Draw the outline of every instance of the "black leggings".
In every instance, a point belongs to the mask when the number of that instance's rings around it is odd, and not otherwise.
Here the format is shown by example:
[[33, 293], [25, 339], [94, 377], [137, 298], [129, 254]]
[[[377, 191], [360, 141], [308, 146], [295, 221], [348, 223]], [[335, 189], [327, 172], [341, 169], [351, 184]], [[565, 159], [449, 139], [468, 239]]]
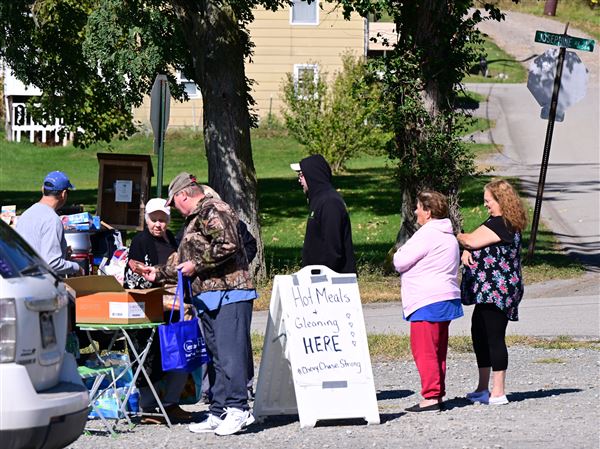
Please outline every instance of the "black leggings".
[[471, 333], [473, 346], [479, 368], [483, 368], [492, 367], [492, 371], [503, 371], [507, 369], [508, 363], [508, 353], [505, 341], [505, 335], [508, 322], [508, 318], [506, 314], [493, 304], [476, 304], [473, 312], [472, 319]]

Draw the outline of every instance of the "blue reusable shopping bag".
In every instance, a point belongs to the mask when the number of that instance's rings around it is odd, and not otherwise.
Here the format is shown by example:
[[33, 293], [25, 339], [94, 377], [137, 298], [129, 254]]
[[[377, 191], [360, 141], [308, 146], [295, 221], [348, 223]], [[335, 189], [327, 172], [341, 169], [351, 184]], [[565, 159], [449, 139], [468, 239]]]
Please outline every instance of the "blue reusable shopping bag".
[[208, 361], [209, 359], [204, 340], [199, 327], [198, 318], [196, 317], [188, 321], [184, 321], [184, 290], [187, 286], [189, 292], [190, 286], [190, 282], [189, 278], [183, 276], [180, 270], [178, 272], [178, 282], [173, 305], [179, 297], [180, 320], [177, 322], [172, 322], [173, 310], [172, 308], [168, 324], [160, 325], [158, 329], [161, 353], [162, 371], [170, 371], [175, 370], [188, 372], [192, 372]]

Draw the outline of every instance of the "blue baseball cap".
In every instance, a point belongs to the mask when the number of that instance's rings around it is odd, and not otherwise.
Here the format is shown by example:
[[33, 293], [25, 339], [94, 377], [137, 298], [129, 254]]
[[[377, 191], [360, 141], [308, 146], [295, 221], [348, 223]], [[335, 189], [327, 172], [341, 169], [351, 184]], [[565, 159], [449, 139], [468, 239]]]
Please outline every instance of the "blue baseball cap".
[[44, 180], [43, 184], [43, 188], [50, 191], [60, 191], [64, 190], [69, 189], [75, 190], [75, 187], [71, 184], [67, 175], [60, 171], [54, 171], [47, 174]]

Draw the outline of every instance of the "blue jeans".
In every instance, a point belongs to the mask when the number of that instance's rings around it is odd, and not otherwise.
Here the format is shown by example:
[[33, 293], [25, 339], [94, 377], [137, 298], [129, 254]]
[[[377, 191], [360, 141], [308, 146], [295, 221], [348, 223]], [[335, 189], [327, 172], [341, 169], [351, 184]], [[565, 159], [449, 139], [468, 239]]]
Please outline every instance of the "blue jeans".
[[207, 347], [210, 352], [215, 372], [214, 384], [211, 389], [212, 397], [208, 412], [219, 417], [226, 407], [230, 407], [245, 410], [249, 410], [247, 388], [248, 376], [247, 363], [252, 354], [249, 354], [250, 328], [253, 300], [227, 304], [214, 311], [205, 311], [201, 316], [205, 339]]

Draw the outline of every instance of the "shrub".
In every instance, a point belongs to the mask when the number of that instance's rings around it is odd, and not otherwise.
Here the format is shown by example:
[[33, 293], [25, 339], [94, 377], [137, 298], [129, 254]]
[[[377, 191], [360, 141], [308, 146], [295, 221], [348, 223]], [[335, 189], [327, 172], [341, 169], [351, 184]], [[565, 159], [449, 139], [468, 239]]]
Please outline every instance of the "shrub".
[[379, 83], [371, 77], [364, 61], [347, 54], [343, 58], [343, 70], [336, 74], [330, 86], [327, 82], [327, 74], [320, 74], [313, 80], [311, 72], [303, 72], [301, 79], [297, 80], [289, 73], [283, 87], [283, 94], [285, 105], [283, 113], [286, 125], [291, 135], [306, 147], [307, 154], [322, 154], [329, 162], [333, 171], [337, 172], [344, 169], [346, 163], [349, 159], [362, 153], [379, 154], [383, 153], [387, 142], [391, 137], [391, 133], [385, 132], [376, 118], [381, 114], [380, 96], [381, 88]]

